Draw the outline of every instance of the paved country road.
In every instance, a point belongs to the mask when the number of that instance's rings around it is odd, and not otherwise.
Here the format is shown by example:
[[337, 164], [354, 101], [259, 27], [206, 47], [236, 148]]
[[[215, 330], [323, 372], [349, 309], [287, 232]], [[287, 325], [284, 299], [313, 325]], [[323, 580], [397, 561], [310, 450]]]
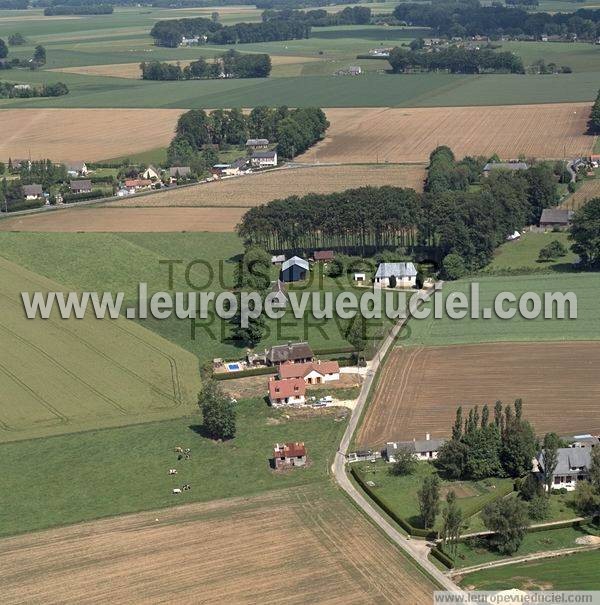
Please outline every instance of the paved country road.
[[[464, 592], [457, 585], [428, 559], [429, 549], [425, 540], [413, 540], [404, 536], [394, 527], [390, 523], [371, 501], [350, 481], [345, 469], [347, 452], [353, 435], [356, 429], [375, 378], [377, 370], [386, 353], [393, 343], [407, 320], [403, 319], [395, 324], [391, 332], [383, 342], [373, 360], [372, 365], [364, 380], [360, 394], [341, 442], [332, 467], [333, 475], [340, 486], [383, 532], [415, 561], [445, 590], [456, 592]], [[430, 289], [421, 296], [423, 301], [427, 300], [434, 290]]]

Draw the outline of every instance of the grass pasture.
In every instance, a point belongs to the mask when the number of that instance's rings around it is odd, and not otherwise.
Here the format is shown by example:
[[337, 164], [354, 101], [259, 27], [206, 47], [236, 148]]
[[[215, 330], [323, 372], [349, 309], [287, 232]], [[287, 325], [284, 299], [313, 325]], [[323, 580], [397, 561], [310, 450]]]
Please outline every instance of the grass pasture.
[[[600, 393], [595, 376], [595, 366], [600, 360], [600, 343], [590, 342], [556, 343], [505, 343], [421, 348], [415, 347], [394, 349], [387, 361], [357, 438], [361, 447], [379, 447], [389, 440], [423, 438], [426, 433], [441, 437], [449, 437], [457, 406], [462, 405], [464, 415], [469, 408], [487, 403], [491, 408], [498, 399], [508, 404], [521, 397], [524, 402], [524, 417], [531, 421], [537, 434], [553, 431], [563, 434], [600, 431], [597, 413]], [[564, 405], [571, 400], [570, 413], [565, 417]]]
[[197, 360], [183, 350], [136, 325], [124, 320], [106, 320], [101, 324], [93, 318], [61, 320], [56, 313], [47, 320], [27, 320], [22, 309], [19, 292], [60, 291], [62, 287], [0, 257], [0, 295], [4, 310], [0, 324], [6, 354], [0, 366], [0, 442], [113, 425], [122, 425], [185, 414], [192, 408], [200, 385]]
[[600, 561], [600, 550], [593, 551], [537, 560], [483, 570], [471, 573], [463, 577], [460, 582], [461, 586], [470, 590], [505, 590], [514, 588], [524, 590], [600, 590], [600, 577], [597, 572]]
[[297, 603], [300, 594], [305, 602], [359, 605], [365, 603], [393, 604], [400, 593], [416, 605], [428, 605], [436, 586], [388, 541], [334, 487], [322, 484], [281, 490], [249, 498], [236, 498], [121, 517], [0, 541], [0, 553], [3, 602], [8, 605], [39, 600], [61, 602], [73, 600], [84, 605], [109, 599], [114, 603], [138, 601], [172, 601], [202, 603], [233, 602], [243, 604], [274, 602], [285, 604]]

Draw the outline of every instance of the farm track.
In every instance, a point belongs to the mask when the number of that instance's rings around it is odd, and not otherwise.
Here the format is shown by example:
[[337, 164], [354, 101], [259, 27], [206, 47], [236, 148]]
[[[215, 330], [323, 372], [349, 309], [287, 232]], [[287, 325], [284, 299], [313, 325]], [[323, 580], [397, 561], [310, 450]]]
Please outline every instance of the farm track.
[[[464, 411], [473, 406], [487, 404], [492, 407], [498, 399], [511, 404], [517, 397], [524, 400], [524, 416], [532, 422], [537, 434], [555, 430], [561, 434], [600, 431], [599, 411], [600, 387], [596, 377], [596, 368], [600, 362], [600, 342], [511, 343], [479, 344], [420, 348], [397, 348], [392, 350], [357, 438], [360, 447], [380, 447], [390, 440], [421, 438], [427, 433], [437, 437], [448, 437], [457, 406], [462, 405]], [[572, 401], [568, 416], [564, 414], [565, 401]]]

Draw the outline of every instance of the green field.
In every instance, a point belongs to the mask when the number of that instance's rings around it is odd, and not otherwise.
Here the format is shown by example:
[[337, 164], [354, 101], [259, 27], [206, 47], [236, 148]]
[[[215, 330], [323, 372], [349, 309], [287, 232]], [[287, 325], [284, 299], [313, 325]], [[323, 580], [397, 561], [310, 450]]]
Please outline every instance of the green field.
[[600, 590], [600, 576], [597, 571], [600, 564], [600, 550], [587, 552], [493, 568], [466, 575], [460, 582], [461, 586], [475, 590], [505, 590], [513, 588], [528, 590]]
[[[353, 464], [353, 468], [360, 474], [364, 481], [372, 481], [376, 485], [370, 489], [399, 516], [415, 527], [422, 527], [419, 515], [419, 509], [417, 491], [425, 476], [435, 473], [434, 466], [426, 462], [420, 462], [414, 474], [403, 476], [395, 476], [390, 473], [391, 465], [383, 461], [375, 463], [365, 462]], [[465, 521], [464, 532], [472, 532], [481, 531], [485, 529], [478, 513], [489, 502], [512, 491], [513, 479], [503, 479], [493, 478], [480, 481], [451, 481], [441, 480], [442, 501], [448, 491], [454, 490], [457, 496], [457, 501], [462, 510]], [[436, 520], [435, 530], [441, 529], [442, 518], [440, 514]]]
[[444, 301], [450, 292], [469, 293], [472, 281], [478, 283], [480, 288], [480, 306], [493, 308], [493, 299], [502, 292], [511, 292], [518, 297], [527, 292], [535, 292], [543, 297], [543, 292], [574, 292], [577, 297], [577, 319], [545, 319], [541, 316], [533, 320], [526, 320], [517, 313], [513, 319], [501, 320], [493, 314], [491, 319], [472, 319], [468, 316], [459, 320], [449, 319], [445, 313], [442, 319], [433, 319], [433, 311], [429, 318], [410, 322], [401, 335], [399, 344], [425, 346], [503, 341], [523, 341], [582, 340], [597, 339], [600, 332], [600, 320], [597, 314], [597, 293], [600, 286], [600, 275], [596, 273], [565, 273], [559, 275], [555, 274], [529, 275], [505, 277], [484, 277], [445, 283], [442, 296]]
[[572, 271], [572, 265], [577, 260], [577, 256], [569, 250], [565, 256], [549, 261], [540, 262], [538, 259], [540, 250], [554, 240], [559, 240], [568, 250], [571, 244], [567, 232], [549, 232], [541, 233], [532, 232], [523, 234], [519, 240], [504, 243], [498, 248], [492, 261], [481, 273], [506, 272], [510, 271], [521, 272], [551, 271], [564, 272]]
[[133, 323], [123, 319], [98, 321], [93, 318], [62, 320], [55, 311], [47, 320], [27, 320], [21, 305], [20, 292], [45, 292], [62, 290], [61, 286], [0, 257], [0, 297], [3, 308], [0, 324], [5, 355], [0, 365], [0, 442], [107, 426], [123, 425], [162, 418], [181, 416], [193, 408], [200, 385], [197, 359], [180, 348]]
[[[8, 535], [129, 512], [152, 509], [190, 502], [253, 494], [263, 491], [326, 480], [331, 460], [346, 423], [329, 409], [293, 417], [269, 408], [263, 399], [239, 402], [237, 432], [235, 439], [220, 444], [203, 436], [200, 413], [176, 419], [120, 428], [106, 429], [0, 445], [0, 473], [3, 478], [0, 494], [0, 535]], [[305, 441], [311, 463], [308, 468], [281, 474], [274, 473], [269, 465], [273, 444], [283, 441]], [[192, 460], [178, 462], [173, 449], [178, 446], [191, 449]], [[192, 489], [175, 500], [171, 490], [188, 482]], [[168, 476], [168, 468], [178, 468], [177, 476]]]
[[[292, 65], [275, 65], [270, 79], [211, 81], [153, 82], [114, 77], [66, 73], [47, 70], [92, 65], [108, 65], [155, 60], [192, 60], [200, 56], [211, 57], [227, 49], [222, 46], [171, 49], [154, 46], [148, 32], [157, 20], [167, 18], [206, 16], [220, 7], [191, 10], [140, 8], [118, 8], [112, 15], [71, 18], [44, 18], [39, 11], [27, 11], [27, 19], [15, 20], [15, 11], [0, 13], [0, 38], [18, 31], [27, 37], [28, 45], [11, 49], [11, 56], [29, 58], [36, 43], [42, 43], [47, 49], [47, 64], [43, 71], [13, 70], [5, 75], [10, 81], [29, 83], [65, 81], [71, 90], [67, 96], [51, 99], [6, 99], [0, 101], [0, 107], [154, 107], [176, 108], [272, 105], [339, 107], [350, 106], [451, 106], [590, 101], [596, 96], [600, 69], [600, 54], [594, 45], [529, 42], [503, 42], [503, 49], [518, 52], [527, 64], [539, 59], [571, 66], [575, 74], [556, 76], [486, 75], [481, 76], [434, 74], [393, 75], [380, 72], [390, 68], [386, 60], [357, 61], [355, 57], [376, 46], [396, 46], [430, 34], [424, 28], [368, 26], [345, 26], [313, 28], [310, 39], [238, 45], [241, 52], [265, 52], [275, 56], [294, 56], [299, 60]], [[222, 23], [260, 20], [260, 11], [245, 7], [222, 9]], [[333, 77], [334, 71], [352, 64], [360, 64], [367, 73], [359, 77]], [[391, 10], [393, 4], [371, 5], [373, 12]]]
[[[513, 557], [520, 557], [535, 553], [540, 553], [563, 549], [581, 547], [575, 540], [587, 536], [598, 536], [598, 527], [590, 525], [575, 526], [557, 529], [549, 529], [545, 531], [530, 532], [526, 534], [520, 547]], [[485, 538], [474, 538], [466, 542], [458, 543], [456, 556], [454, 558], [455, 567], [459, 568], [477, 565], [485, 563], [506, 560], [512, 558], [501, 554], [496, 551], [488, 549]]]

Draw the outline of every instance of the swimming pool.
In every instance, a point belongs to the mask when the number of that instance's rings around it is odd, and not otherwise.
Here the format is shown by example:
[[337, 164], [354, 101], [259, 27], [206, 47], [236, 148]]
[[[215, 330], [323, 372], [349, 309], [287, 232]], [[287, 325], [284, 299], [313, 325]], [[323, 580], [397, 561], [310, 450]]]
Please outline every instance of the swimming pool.
[[241, 367], [239, 363], [228, 363], [226, 366], [229, 372], [241, 371]]

